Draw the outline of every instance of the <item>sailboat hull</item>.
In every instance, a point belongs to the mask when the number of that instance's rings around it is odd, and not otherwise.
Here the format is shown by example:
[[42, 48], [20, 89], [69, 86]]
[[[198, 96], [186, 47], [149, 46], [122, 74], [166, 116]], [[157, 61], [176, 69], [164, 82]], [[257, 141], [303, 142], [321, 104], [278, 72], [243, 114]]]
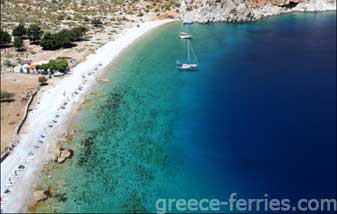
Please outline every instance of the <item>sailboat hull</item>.
[[196, 64], [178, 64], [177, 62], [177, 69], [183, 71], [194, 71], [198, 69], [198, 65]]
[[179, 38], [184, 39], [192, 39], [192, 36], [190, 35], [179, 35]]

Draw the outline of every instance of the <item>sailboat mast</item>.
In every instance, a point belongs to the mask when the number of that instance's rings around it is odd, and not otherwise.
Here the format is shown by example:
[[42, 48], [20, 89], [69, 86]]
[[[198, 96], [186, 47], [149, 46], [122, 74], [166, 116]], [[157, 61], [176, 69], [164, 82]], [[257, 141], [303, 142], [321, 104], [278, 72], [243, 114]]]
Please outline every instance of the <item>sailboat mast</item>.
[[188, 46], [187, 50], [188, 54], [187, 52], [188, 60], [187, 60], [189, 64], [190, 60], [190, 49], [189, 51], [190, 45], [189, 40], [187, 40], [187, 48]]

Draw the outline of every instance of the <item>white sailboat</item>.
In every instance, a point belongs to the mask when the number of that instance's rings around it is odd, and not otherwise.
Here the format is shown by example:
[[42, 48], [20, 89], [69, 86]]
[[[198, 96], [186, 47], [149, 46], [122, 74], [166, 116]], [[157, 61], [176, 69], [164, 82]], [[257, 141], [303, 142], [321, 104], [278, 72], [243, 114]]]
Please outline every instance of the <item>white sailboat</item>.
[[[176, 66], [177, 64], [177, 69], [183, 71], [193, 71], [197, 70], [198, 66], [198, 62], [193, 50], [192, 45], [191, 47], [190, 42], [191, 41], [187, 40], [187, 61], [183, 63], [178, 60], [177, 59]], [[192, 53], [193, 60], [191, 60], [191, 55]]]
[[188, 27], [187, 25], [185, 31], [180, 32], [179, 37], [179, 38], [184, 39], [192, 39], [192, 35], [190, 34], [189, 33]]
[[179, 38], [184, 39], [192, 39], [192, 35], [189, 34], [185, 32], [181, 32], [179, 35]]

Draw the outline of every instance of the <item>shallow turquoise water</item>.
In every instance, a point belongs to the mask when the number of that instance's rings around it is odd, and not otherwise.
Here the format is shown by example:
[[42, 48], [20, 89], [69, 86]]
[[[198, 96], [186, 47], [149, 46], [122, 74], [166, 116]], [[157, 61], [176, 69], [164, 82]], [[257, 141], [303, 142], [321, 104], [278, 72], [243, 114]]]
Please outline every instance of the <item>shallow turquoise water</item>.
[[[85, 111], [83, 121], [84, 135], [80, 135], [76, 140], [79, 144], [81, 153], [75, 156], [76, 160], [68, 177], [72, 178], [77, 177], [76, 181], [68, 184], [77, 189], [69, 198], [77, 198], [76, 202], [69, 200], [65, 205], [64, 211], [86, 211], [90, 212], [112, 210], [116, 212], [139, 210], [151, 210], [151, 205], [147, 207], [146, 202], [152, 198], [156, 198], [169, 179], [176, 173], [175, 167], [176, 163], [171, 162], [165, 149], [173, 140], [173, 130], [179, 114], [176, 103], [184, 83], [182, 79], [176, 71], [174, 63], [176, 57], [180, 50], [172, 47], [183, 46], [179, 42], [173, 43], [166, 42], [176, 36], [177, 24], [171, 24], [155, 32], [131, 47], [113, 67], [113, 71], [109, 76], [111, 83], [97, 87], [100, 95], [94, 98], [95, 105]], [[94, 192], [99, 193], [99, 201], [92, 195]], [[85, 175], [79, 179], [77, 175]]]
[[318, 13], [314, 14], [293, 14], [242, 25], [225, 24], [193, 25], [190, 29], [194, 37], [192, 43], [200, 63], [199, 71], [191, 73], [180, 73], [175, 68], [175, 61], [185, 53], [185, 43], [176, 37], [182, 26], [176, 23], [164, 26], [132, 45], [114, 65], [107, 75], [112, 82], [96, 86], [91, 102], [85, 106], [79, 114], [80, 123], [74, 127], [81, 131], [74, 139], [76, 147], [75, 155], [62, 176], [66, 177], [67, 200], [60, 205], [59, 212], [112, 212], [155, 211], [155, 199], [160, 198], [225, 198], [229, 192], [237, 192], [245, 196], [261, 197], [264, 193], [292, 198], [298, 198], [304, 195], [314, 197], [335, 195], [336, 123], [335, 98], [336, 80], [336, 28], [335, 13]]

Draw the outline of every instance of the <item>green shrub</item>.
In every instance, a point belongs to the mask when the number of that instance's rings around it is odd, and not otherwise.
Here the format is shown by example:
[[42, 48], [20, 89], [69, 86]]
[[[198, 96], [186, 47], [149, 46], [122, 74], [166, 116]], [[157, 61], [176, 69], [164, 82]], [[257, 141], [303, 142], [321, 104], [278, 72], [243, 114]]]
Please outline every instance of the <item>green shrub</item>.
[[55, 46], [56, 49], [63, 48], [69, 48], [73, 46], [72, 42], [74, 37], [74, 36], [71, 30], [65, 29], [59, 32], [54, 34]]
[[21, 37], [21, 38], [25, 37], [26, 33], [26, 28], [25, 28], [23, 23], [21, 23], [13, 29], [12, 34], [14, 37]]
[[20, 51], [21, 50], [23, 49], [23, 41], [22, 37], [15, 37], [14, 39], [14, 43], [13, 44], [16, 49]]
[[41, 69], [47, 71], [48, 69], [48, 64], [40, 64], [42, 65], [38, 65], [37, 64], [36, 69], [40, 70]]
[[54, 50], [62, 48], [68, 48], [73, 46], [74, 44], [71, 42], [80, 41], [81, 41], [87, 30], [85, 27], [81, 26], [79, 27], [75, 27], [70, 30], [66, 29], [64, 29], [56, 33], [46, 33], [43, 37], [40, 44], [43, 49], [48, 50]]
[[58, 71], [64, 73], [68, 67], [69, 65], [67, 61], [68, 60], [62, 59], [57, 59], [55, 60], [51, 60], [46, 64], [37, 65], [37, 69], [41, 69], [47, 71], [49, 69], [51, 71]]
[[103, 23], [100, 19], [96, 19], [96, 18], [92, 20], [91, 23], [94, 27], [102, 27]]
[[27, 36], [30, 41], [34, 43], [39, 42], [43, 34], [43, 30], [42, 32], [41, 27], [36, 24], [32, 24], [27, 30]]
[[56, 44], [54, 36], [52, 33], [46, 33], [42, 38], [40, 44], [43, 49], [48, 50], [52, 50], [57, 49], [56, 46]]
[[91, 21], [90, 20], [88, 17], [84, 17], [84, 21], [87, 22]]
[[64, 59], [57, 59], [55, 60], [50, 60], [48, 63], [48, 68], [53, 71], [58, 71], [64, 73], [66, 70], [68, 66], [68, 62]]
[[11, 42], [11, 37], [9, 33], [1, 29], [0, 30], [0, 47], [3, 47], [10, 44]]
[[38, 81], [41, 86], [49, 84], [46, 82], [48, 81], [46, 77], [42, 76], [38, 78]]
[[5, 91], [1, 91], [0, 99], [2, 100], [5, 99], [9, 99], [13, 97], [14, 97], [14, 93], [12, 93]]
[[79, 41], [83, 39], [83, 37], [87, 31], [87, 28], [86, 28], [82, 26], [78, 27], [75, 27], [71, 29], [71, 36], [72, 36], [71, 40], [74, 41]]

